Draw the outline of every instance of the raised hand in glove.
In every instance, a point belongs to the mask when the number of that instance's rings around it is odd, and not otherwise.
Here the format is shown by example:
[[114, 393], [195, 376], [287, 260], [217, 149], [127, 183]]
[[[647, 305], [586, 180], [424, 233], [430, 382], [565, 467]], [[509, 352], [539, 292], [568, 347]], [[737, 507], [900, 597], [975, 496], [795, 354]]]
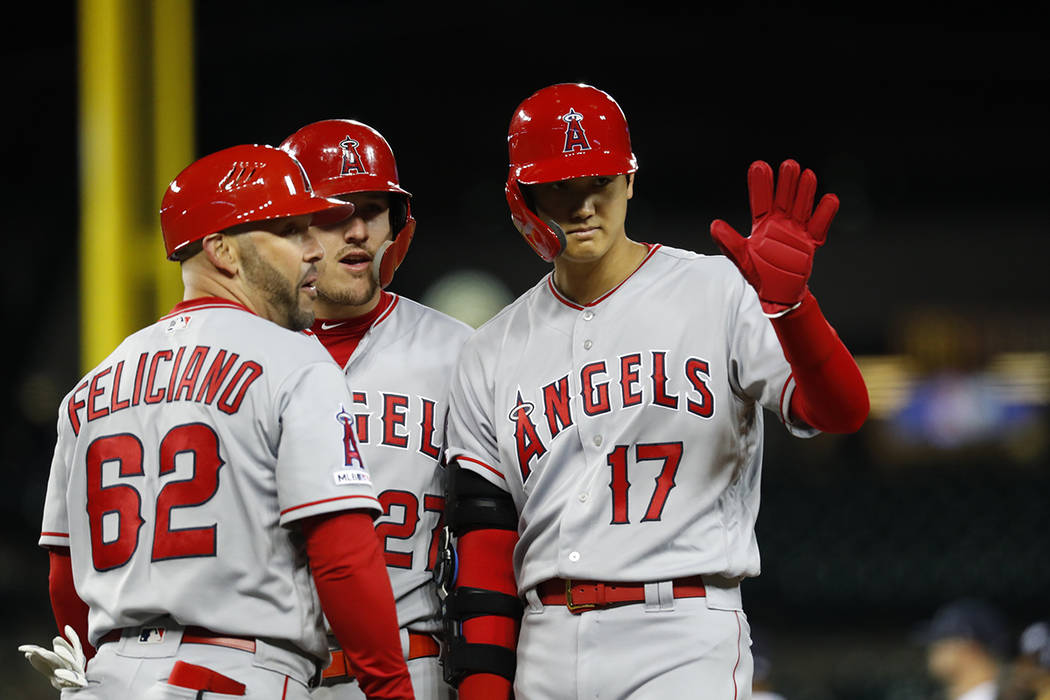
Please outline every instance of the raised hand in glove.
[[772, 168], [765, 161], [755, 161], [749, 168], [748, 181], [752, 221], [751, 236], [743, 238], [724, 220], [714, 220], [711, 225], [711, 235], [722, 250], [734, 263], [758, 294], [764, 313], [771, 318], [782, 316], [798, 306], [805, 296], [815, 250], [824, 243], [830, 224], [838, 209], [839, 199], [833, 194], [825, 194], [814, 211], [813, 205], [817, 186], [815, 173], [808, 169], [801, 173], [799, 163], [789, 159], [781, 164], [774, 197], [774, 178]]
[[72, 627], [67, 625], [64, 631], [69, 640], [57, 635], [53, 641], [53, 650], [48, 650], [36, 645], [22, 645], [18, 647], [33, 667], [47, 678], [53, 687], [59, 690], [70, 688], [82, 688], [88, 685], [85, 674], [86, 658], [78, 636]]

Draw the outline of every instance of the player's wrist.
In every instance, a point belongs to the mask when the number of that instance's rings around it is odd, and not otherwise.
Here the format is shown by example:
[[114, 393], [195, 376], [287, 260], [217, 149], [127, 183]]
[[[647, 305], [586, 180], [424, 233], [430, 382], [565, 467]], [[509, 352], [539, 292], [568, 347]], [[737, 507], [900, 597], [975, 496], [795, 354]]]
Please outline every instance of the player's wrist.
[[760, 303], [762, 308], [763, 314], [770, 319], [779, 319], [796, 310], [802, 305], [802, 301], [797, 302], [792, 305], [764, 301], [760, 299]]
[[781, 319], [789, 316], [799, 317], [806, 313], [818, 305], [808, 286], [803, 289], [801, 297], [793, 303], [773, 302], [767, 301], [760, 298], [760, 303], [762, 307], [763, 313], [767, 318], [774, 319]]

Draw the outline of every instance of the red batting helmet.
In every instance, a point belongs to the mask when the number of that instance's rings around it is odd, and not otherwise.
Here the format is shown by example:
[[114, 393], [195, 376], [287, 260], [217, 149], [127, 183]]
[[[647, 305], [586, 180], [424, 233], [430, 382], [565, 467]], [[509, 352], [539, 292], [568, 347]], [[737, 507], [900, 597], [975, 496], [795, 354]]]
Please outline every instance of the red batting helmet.
[[161, 225], [168, 259], [177, 260], [179, 251], [189, 244], [235, 225], [284, 217], [329, 212], [326, 217], [344, 218], [353, 213], [353, 207], [346, 202], [315, 195], [301, 165], [285, 152], [268, 145], [239, 145], [205, 156], [186, 167], [170, 184], [164, 195], [160, 212]]
[[637, 161], [632, 151], [627, 123], [622, 110], [612, 97], [599, 89], [583, 84], [564, 83], [546, 87], [533, 94], [519, 105], [511, 121], [508, 136], [510, 168], [505, 192], [514, 224], [537, 253], [550, 263], [565, 247], [565, 234], [556, 223], [541, 219], [527, 203], [520, 186], [583, 177], [634, 173], [638, 169]]
[[391, 227], [395, 235], [378, 249], [372, 265], [373, 277], [381, 287], [386, 287], [404, 258], [414, 233], [416, 223], [411, 213], [410, 193], [400, 187], [395, 159], [391, 147], [381, 134], [370, 126], [357, 121], [342, 119], [332, 119], [312, 123], [298, 130], [281, 144], [282, 148], [301, 162], [319, 194], [332, 197], [359, 192], [391, 192]]

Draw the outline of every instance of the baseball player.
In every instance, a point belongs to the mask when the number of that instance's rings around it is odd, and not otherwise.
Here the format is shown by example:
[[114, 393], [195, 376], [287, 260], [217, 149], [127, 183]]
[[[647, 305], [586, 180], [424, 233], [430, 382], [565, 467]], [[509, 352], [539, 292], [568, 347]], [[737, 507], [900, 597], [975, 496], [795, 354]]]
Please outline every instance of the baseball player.
[[[441, 700], [451, 697], [451, 688], [443, 681], [439, 656], [440, 609], [432, 578], [438, 538], [444, 526], [445, 480], [443, 453], [448, 384], [463, 343], [474, 329], [448, 316], [385, 290], [405, 255], [414, 232], [409, 193], [400, 187], [394, 154], [380, 132], [358, 121], [337, 119], [310, 123], [285, 140], [281, 147], [301, 161], [317, 193], [353, 203], [356, 211], [349, 219], [311, 229], [327, 251], [318, 266], [316, 319], [312, 331], [342, 368], [352, 397], [352, 413], [359, 447], [369, 466], [383, 512], [376, 524], [396, 602], [404, 654], [417, 698]], [[337, 644], [332, 649], [333, 661], [313, 697], [346, 700], [363, 696]]]
[[352, 398], [330, 356], [313, 337], [288, 331], [310, 327], [321, 247], [308, 226], [347, 218], [353, 205], [315, 195], [299, 164], [285, 152], [269, 146], [245, 145], [219, 151], [190, 164], [168, 187], [160, 213], [168, 259], [181, 262], [185, 297], [167, 316], [128, 337], [66, 396], [59, 409], [58, 436], [46, 498], [40, 544], [51, 550], [50, 592], [59, 629], [72, 628], [70, 644], [88, 639], [92, 654], [76, 698], [186, 698], [225, 697], [306, 699], [329, 660], [321, 610], [358, 670], [361, 686], [369, 698], [413, 698], [410, 682], [400, 650], [394, 603], [371, 521], [381, 508], [355, 440]]
[[997, 607], [980, 598], [961, 598], [946, 603], [938, 608], [931, 620], [921, 628], [918, 637], [926, 646], [927, 673], [942, 686], [944, 696], [950, 700], [996, 700], [1000, 693], [1000, 680], [1011, 649], [1009, 626], [1004, 615]]
[[712, 234], [729, 257], [704, 255], [627, 238], [625, 218], [637, 171], [624, 114], [610, 95], [585, 84], [560, 84], [541, 89], [516, 108], [509, 130], [510, 171], [506, 191], [513, 222], [535, 251], [554, 265], [553, 271], [477, 331], [464, 347], [450, 391], [448, 446], [450, 489], [447, 516], [458, 539], [459, 575], [448, 604], [451, 638], [447, 669], [464, 700], [500, 698], [535, 699], [750, 698], [752, 663], [739, 582], [760, 572], [755, 533], [763, 439], [763, 409], [769, 410], [793, 435], [856, 431], [868, 414], [867, 389], [853, 359], [825, 319], [806, 285], [815, 249], [822, 244], [838, 203], [832, 194], [813, 207], [817, 178], [787, 160], [776, 177], [766, 163], [753, 163], [748, 176], [753, 221], [750, 238], [742, 238], [723, 221], [712, 223]]

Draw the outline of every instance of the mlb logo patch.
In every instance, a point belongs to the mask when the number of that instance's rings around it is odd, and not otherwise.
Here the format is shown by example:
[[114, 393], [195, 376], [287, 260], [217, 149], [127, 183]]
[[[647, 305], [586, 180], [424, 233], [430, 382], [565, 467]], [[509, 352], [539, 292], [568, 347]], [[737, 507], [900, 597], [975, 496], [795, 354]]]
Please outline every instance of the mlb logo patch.
[[139, 635], [138, 642], [142, 644], [158, 644], [163, 642], [166, 629], [158, 627], [152, 627], [150, 628], [141, 628]]
[[368, 472], [361, 469], [355, 469], [353, 470], [341, 470], [333, 473], [334, 481], [336, 485], [370, 484], [371, 480]]
[[165, 331], [166, 333], [171, 334], [184, 329], [189, 325], [190, 317], [182, 315], [170, 319]]

